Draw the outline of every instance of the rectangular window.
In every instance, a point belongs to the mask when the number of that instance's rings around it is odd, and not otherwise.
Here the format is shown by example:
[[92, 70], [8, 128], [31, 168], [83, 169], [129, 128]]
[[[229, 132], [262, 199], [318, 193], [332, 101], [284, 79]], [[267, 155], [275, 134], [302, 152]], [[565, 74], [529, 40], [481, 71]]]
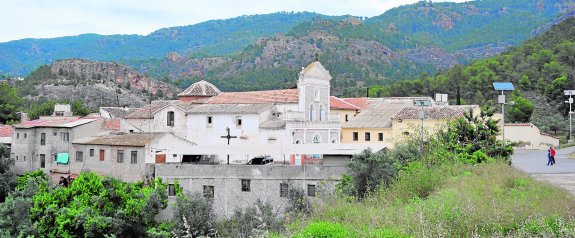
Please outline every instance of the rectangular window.
[[345, 114], [345, 122], [348, 122], [348, 114]]
[[54, 154], [54, 161], [57, 161], [57, 154], [58, 153]]
[[383, 133], [378, 133], [378, 139], [379, 141], [383, 141]]
[[288, 195], [288, 184], [286, 183], [280, 183], [280, 197], [287, 197]]
[[24, 133], [24, 139], [28, 138], [27, 137], [27, 133]]
[[205, 198], [214, 198], [214, 187], [215, 186], [205, 185], [203, 187], [203, 194]]
[[61, 135], [61, 141], [68, 142], [69, 140], [69, 133], [67, 132], [62, 132], [60, 133]]
[[242, 125], [242, 118], [240, 117], [236, 117], [236, 125], [237, 127], [241, 127]]
[[104, 161], [105, 159], [105, 150], [100, 150], [99, 153], [99, 159], [100, 161]]
[[316, 196], [316, 186], [314, 185], [308, 184], [307, 192], [308, 196]]
[[124, 155], [124, 151], [122, 150], [118, 150], [117, 153], [117, 163], [123, 163], [124, 157], [123, 159]]
[[246, 192], [250, 192], [250, 180], [248, 179], [242, 179], [241, 182], [241, 191]]
[[131, 151], [131, 164], [137, 164], [137, 151]]
[[20, 134], [18, 132], [16, 135], [17, 140], [18, 139], [20, 138]]
[[175, 188], [174, 184], [168, 184], [168, 196], [174, 196], [176, 195]]
[[76, 161], [79, 162], [83, 162], [83, 151], [76, 151]]
[[57, 136], [57, 132], [53, 132], [53, 136]]
[[46, 135], [45, 133], [41, 133], [40, 141], [40, 145], [45, 145], [46, 139]]
[[370, 132], [365, 132], [365, 141], [370, 141]]
[[93, 157], [94, 155], [94, 149], [90, 149], [89, 152], [90, 157]]
[[167, 114], [167, 126], [174, 126], [174, 121], [175, 116], [173, 111], [169, 111]]
[[353, 132], [353, 141], [358, 141], [358, 132]]
[[212, 116], [207, 116], [207, 126], [210, 127], [212, 126]]

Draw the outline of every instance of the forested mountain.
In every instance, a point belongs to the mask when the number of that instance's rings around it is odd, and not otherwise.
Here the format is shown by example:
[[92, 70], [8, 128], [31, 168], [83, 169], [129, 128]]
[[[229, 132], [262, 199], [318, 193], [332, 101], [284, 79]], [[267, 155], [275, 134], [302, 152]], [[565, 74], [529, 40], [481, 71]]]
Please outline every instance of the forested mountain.
[[335, 18], [314, 13], [305, 12], [297, 13], [280, 12], [271, 14], [244, 16], [223, 20], [213, 20], [193, 25], [160, 29], [145, 36], [137, 35], [109, 35], [87, 34], [47, 39], [26, 39], [0, 43], [0, 74], [25, 75], [41, 65], [48, 64], [60, 59], [73, 58], [81, 58], [102, 61], [118, 61], [128, 59], [145, 59], [163, 57], [170, 52], [177, 52], [181, 54], [208, 55], [222, 55], [238, 51], [259, 38], [289, 31], [294, 25], [311, 19], [315, 17], [326, 18]]
[[114, 61], [131, 67], [143, 74], [176, 84], [182, 88], [201, 78], [209, 81], [225, 91], [273, 89], [289, 86], [295, 81], [299, 68], [319, 58], [334, 77], [332, 83], [334, 96], [363, 96], [367, 86], [389, 84], [400, 80], [416, 78], [425, 73], [431, 75], [455, 65], [495, 55], [543, 31], [554, 23], [575, 11], [575, 0], [484, 0], [460, 3], [435, 3], [423, 1], [389, 10], [381, 15], [369, 19], [349, 16], [329, 17], [313, 13], [280, 13], [240, 17], [226, 20], [211, 21], [190, 26], [162, 29], [147, 36], [125, 35], [106, 36], [88, 35], [41, 40], [28, 39], [0, 44], [0, 73], [17, 72], [27, 72], [34, 67], [62, 58], [77, 57], [92, 60]]
[[[512, 82], [516, 88], [509, 101], [515, 100], [515, 104], [509, 108], [510, 112], [516, 107], [524, 107], [530, 103], [534, 104], [535, 109], [531, 120], [545, 131], [554, 131], [566, 129], [566, 121], [563, 117], [567, 115], [569, 105], [565, 101], [563, 90], [570, 89], [575, 89], [575, 18], [571, 17], [563, 22], [552, 27], [549, 31], [526, 42], [520, 46], [511, 48], [508, 52], [486, 59], [475, 62], [467, 66], [456, 66], [445, 72], [432, 77], [424, 75], [418, 79], [399, 82], [389, 86], [372, 87], [370, 91], [372, 95], [383, 96], [411, 96], [420, 95], [431, 96], [436, 93], [448, 93], [452, 99], [452, 103], [473, 104], [494, 104], [497, 92], [492, 88], [492, 82]], [[511, 121], [526, 122], [531, 118], [519, 115], [510, 115]]]
[[294, 81], [299, 67], [306, 65], [315, 59], [316, 54], [334, 77], [333, 84], [333, 95], [356, 96], [363, 95], [366, 86], [391, 83], [399, 80], [415, 78], [423, 73], [432, 74], [458, 64], [466, 63], [498, 54], [544, 30], [554, 23], [563, 14], [571, 15], [575, 9], [575, 2], [562, 0], [536, 1], [526, 0], [504, 1], [487, 0], [461, 3], [441, 3], [421, 2], [392, 9], [379, 16], [367, 19], [352, 17], [341, 19], [315, 19], [298, 24], [286, 34], [261, 39], [245, 48], [242, 52], [230, 56], [205, 58], [172, 53], [162, 59], [132, 61], [128, 60], [122, 62], [135, 68], [145, 69], [147, 73], [159, 78], [187, 80], [180, 84], [184, 87], [201, 78], [211, 81], [223, 90], [249, 90], [279, 88]]

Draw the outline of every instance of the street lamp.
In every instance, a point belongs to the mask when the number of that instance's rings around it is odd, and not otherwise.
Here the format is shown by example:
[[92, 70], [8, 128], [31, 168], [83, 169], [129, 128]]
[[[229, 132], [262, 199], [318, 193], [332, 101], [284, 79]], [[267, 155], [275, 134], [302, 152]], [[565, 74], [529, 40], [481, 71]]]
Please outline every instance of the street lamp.
[[512, 83], [508, 82], [496, 82], [492, 83], [495, 90], [500, 91], [501, 91], [501, 95], [498, 95], [498, 103], [502, 104], [502, 133], [503, 143], [504, 147], [506, 145], [505, 136], [505, 107], [506, 101], [504, 92], [507, 91], [513, 91], [514, 87]]
[[569, 103], [569, 137], [568, 144], [572, 144], [573, 143], [572, 136], [572, 113], [573, 115], [572, 106], [573, 100], [572, 95], [574, 95], [575, 94], [575, 90], [564, 90], [565, 95], [569, 96], [569, 100], [564, 102]]

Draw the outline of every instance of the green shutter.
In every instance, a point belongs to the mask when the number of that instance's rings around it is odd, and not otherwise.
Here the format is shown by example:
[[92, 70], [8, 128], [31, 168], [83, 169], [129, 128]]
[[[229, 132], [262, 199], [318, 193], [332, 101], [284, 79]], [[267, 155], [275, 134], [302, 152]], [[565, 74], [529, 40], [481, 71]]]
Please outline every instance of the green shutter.
[[68, 153], [58, 153], [57, 156], [57, 164], [68, 164], [68, 162], [69, 158]]

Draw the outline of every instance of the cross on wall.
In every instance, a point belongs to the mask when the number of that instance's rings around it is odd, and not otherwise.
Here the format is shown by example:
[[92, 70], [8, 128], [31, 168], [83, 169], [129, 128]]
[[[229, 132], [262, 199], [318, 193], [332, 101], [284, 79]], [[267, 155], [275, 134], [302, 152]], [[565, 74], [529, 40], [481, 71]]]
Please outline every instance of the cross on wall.
[[[230, 128], [228, 126], [226, 129], [227, 133], [228, 134], [220, 137], [226, 139], [227, 139], [227, 143], [229, 146], [230, 142], [230, 139], [237, 138], [237, 136], [231, 136], [230, 132]], [[229, 166], [229, 154], [227, 154], [227, 163]]]

